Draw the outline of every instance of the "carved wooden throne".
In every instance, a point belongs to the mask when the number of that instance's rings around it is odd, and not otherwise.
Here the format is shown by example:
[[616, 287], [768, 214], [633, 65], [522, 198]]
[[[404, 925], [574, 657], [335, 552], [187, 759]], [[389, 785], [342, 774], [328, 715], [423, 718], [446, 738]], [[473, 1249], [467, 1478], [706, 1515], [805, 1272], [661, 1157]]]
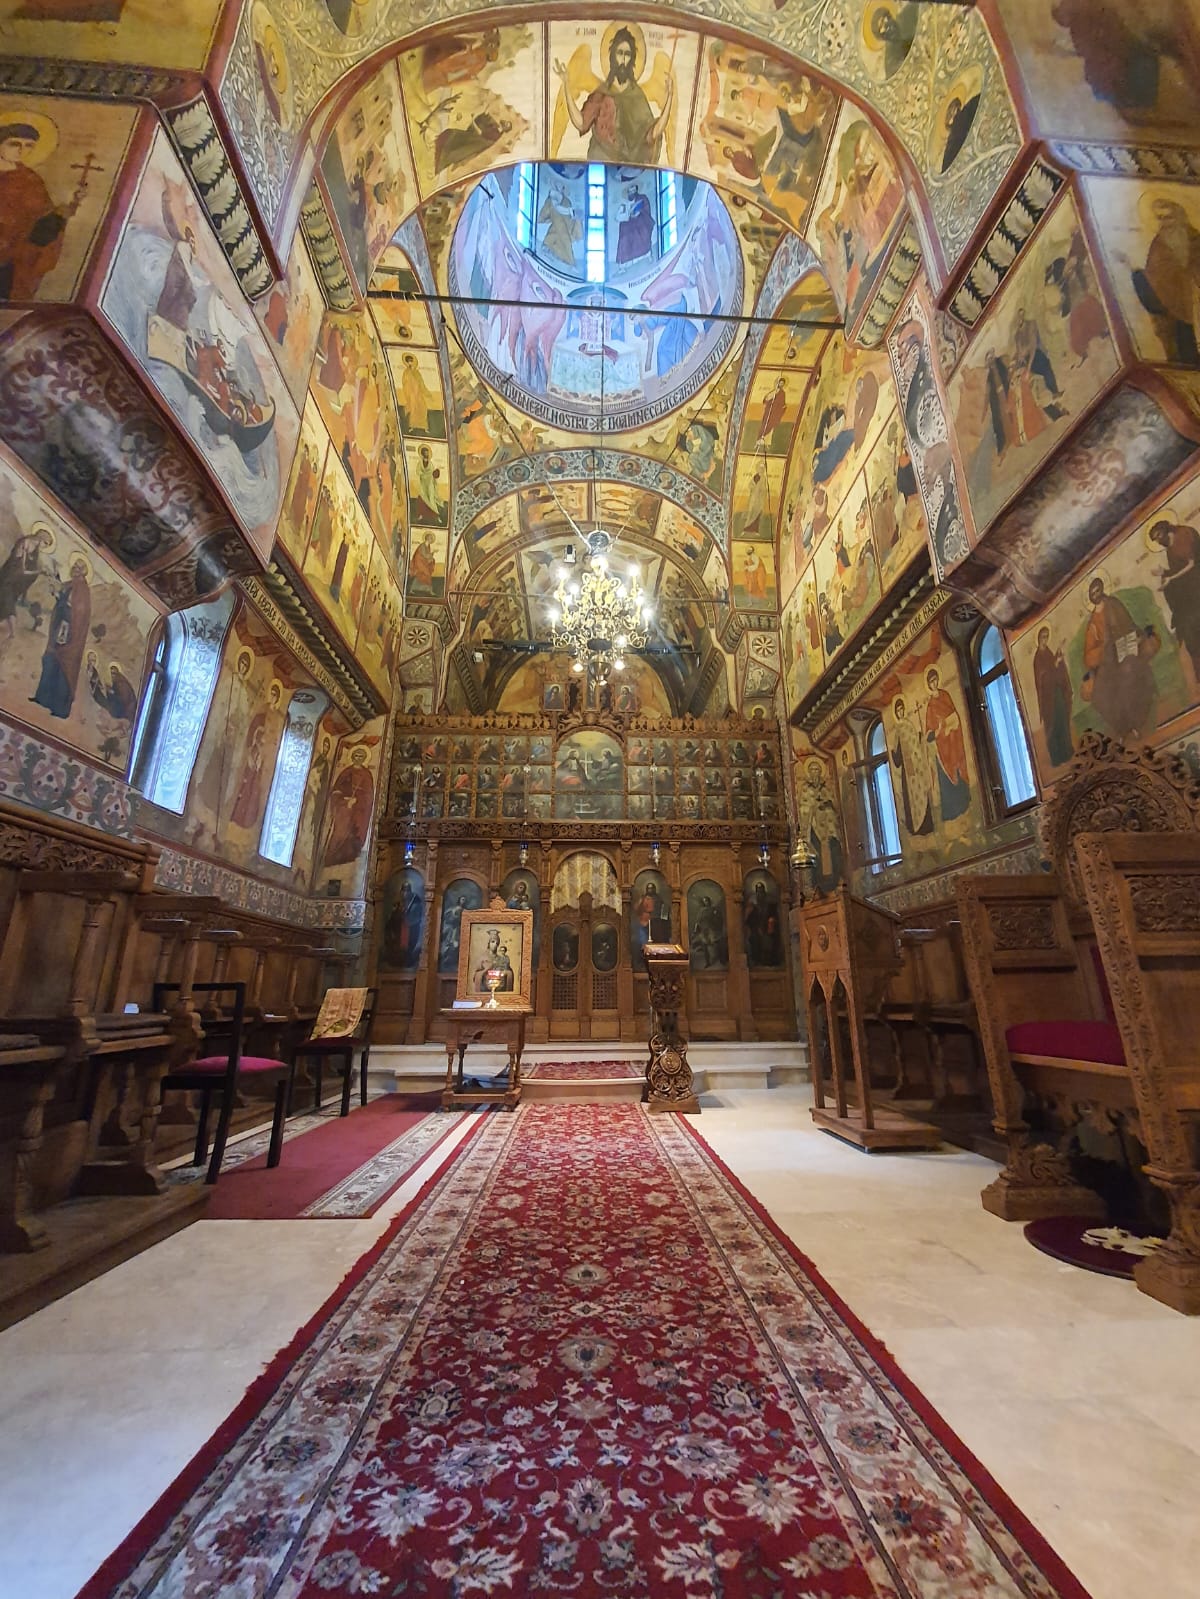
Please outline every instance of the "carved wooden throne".
[[1200, 1084], [1200, 785], [1178, 757], [1129, 749], [1092, 733], [1043, 809], [1040, 827], [1049, 873], [960, 879], [957, 889], [964, 944], [1000, 1134], [1009, 1149], [1004, 1171], [983, 1192], [984, 1207], [1009, 1220], [1068, 1214], [1103, 1217], [1100, 1196], [1076, 1181], [1066, 1156], [1033, 1136], [1026, 1114], [1029, 1094], [1040, 1093], [1079, 1107], [1094, 1105], [1134, 1117], [1149, 1156], [1145, 1173], [1167, 1196], [1172, 1225], [1168, 1244], [1136, 1268], [1138, 1287], [1187, 1313], [1200, 1313], [1200, 1180], [1196, 1142]]

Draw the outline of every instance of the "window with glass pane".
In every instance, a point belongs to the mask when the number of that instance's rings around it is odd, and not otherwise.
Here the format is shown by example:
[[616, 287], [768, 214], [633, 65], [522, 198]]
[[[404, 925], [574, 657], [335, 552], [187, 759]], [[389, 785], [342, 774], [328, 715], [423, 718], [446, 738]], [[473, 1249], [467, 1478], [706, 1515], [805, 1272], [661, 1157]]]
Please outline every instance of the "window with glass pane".
[[586, 280], [593, 283], [604, 283], [606, 275], [606, 190], [605, 167], [601, 164], [593, 163], [588, 166], [588, 209], [586, 231]]
[[182, 815], [187, 793], [219, 674], [223, 647], [233, 608], [232, 590], [214, 601], [168, 616], [143, 691], [131, 749], [129, 782], [154, 804]]
[[533, 247], [534, 238], [535, 186], [533, 164], [523, 162], [518, 169], [517, 231], [518, 243], [525, 248]]
[[880, 871], [901, 859], [898, 819], [890, 770], [890, 763], [882, 721], [877, 720], [872, 727], [867, 743], [867, 757], [860, 767], [862, 774], [861, 798], [866, 846], [866, 863], [873, 872]]
[[1006, 808], [1013, 809], [1035, 798], [1036, 792], [1027, 738], [998, 630], [990, 623], [980, 637], [977, 657], [979, 678], [987, 721], [987, 728], [995, 759]]
[[172, 653], [181, 647], [178, 635], [182, 626], [177, 616], [169, 616], [164, 621], [142, 691], [141, 704], [137, 715], [130, 748], [129, 777], [133, 786], [142, 787], [140, 780], [152, 731], [160, 723], [169, 688], [168, 673], [168, 661]]
[[293, 694], [280, 740], [258, 851], [265, 858], [287, 868], [291, 865], [318, 723], [328, 704], [325, 695], [315, 690], [300, 690]]
[[661, 171], [659, 175], [659, 209], [660, 253], [664, 254], [676, 244], [678, 235], [676, 175], [670, 171]]

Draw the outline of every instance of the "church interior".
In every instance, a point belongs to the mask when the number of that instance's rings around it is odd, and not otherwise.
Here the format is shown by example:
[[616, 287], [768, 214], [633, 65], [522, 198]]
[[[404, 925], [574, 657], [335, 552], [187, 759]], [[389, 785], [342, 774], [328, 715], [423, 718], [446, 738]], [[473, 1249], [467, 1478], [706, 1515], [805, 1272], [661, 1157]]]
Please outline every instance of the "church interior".
[[1200, 623], [1200, 15], [1195, 0], [670, 0], [629, 6], [375, 0], [0, 0], [0, 1595], [21, 1599], [671, 1594], [697, 1599], [1103, 1599], [1196, 1593], [1200, 1559]]

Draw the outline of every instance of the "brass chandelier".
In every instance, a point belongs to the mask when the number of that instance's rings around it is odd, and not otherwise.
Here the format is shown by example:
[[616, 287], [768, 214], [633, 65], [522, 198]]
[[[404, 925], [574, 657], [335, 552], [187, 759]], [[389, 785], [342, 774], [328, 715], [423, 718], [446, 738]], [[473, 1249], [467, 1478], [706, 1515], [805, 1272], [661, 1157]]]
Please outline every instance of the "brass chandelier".
[[608, 682], [610, 673], [623, 671], [627, 652], [645, 647], [653, 608], [643, 589], [639, 568], [633, 562], [623, 569], [612, 558], [613, 537], [601, 528], [585, 535], [587, 551], [577, 575], [573, 546], [568, 545], [563, 562], [556, 568], [557, 585], [550, 614], [552, 648], [569, 652], [573, 657], [572, 672], [589, 673], [601, 687]]

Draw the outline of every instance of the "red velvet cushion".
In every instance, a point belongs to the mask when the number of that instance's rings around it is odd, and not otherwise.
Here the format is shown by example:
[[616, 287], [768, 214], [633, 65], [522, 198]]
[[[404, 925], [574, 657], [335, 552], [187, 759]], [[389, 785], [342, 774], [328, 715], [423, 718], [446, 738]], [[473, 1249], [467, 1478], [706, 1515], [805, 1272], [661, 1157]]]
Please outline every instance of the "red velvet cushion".
[[1009, 1050], [1014, 1054], [1076, 1059], [1120, 1066], [1125, 1065], [1125, 1055], [1118, 1028], [1109, 1021], [1081, 1020], [1022, 1022], [1007, 1029], [1006, 1040]]
[[[239, 1075], [273, 1071], [286, 1071], [290, 1069], [286, 1063], [272, 1058], [243, 1055], [239, 1063]], [[224, 1074], [228, 1067], [228, 1056], [209, 1056], [193, 1060], [180, 1068], [181, 1072]]]

